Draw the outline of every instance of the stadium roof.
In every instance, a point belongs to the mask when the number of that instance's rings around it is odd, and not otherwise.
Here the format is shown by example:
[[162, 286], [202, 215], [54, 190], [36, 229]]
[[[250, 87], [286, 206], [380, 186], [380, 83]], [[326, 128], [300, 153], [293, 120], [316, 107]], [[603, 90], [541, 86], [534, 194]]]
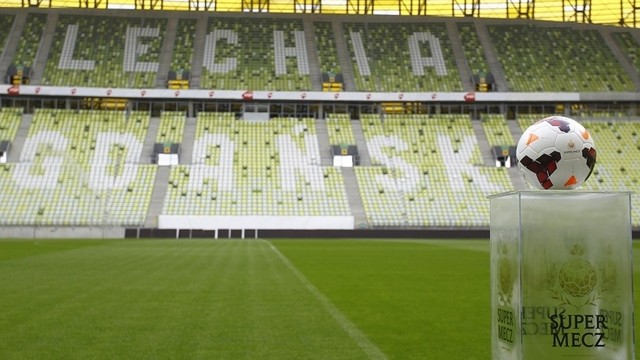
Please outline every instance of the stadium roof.
[[560, 21], [637, 27], [637, 16], [640, 12], [640, 0], [216, 0], [0, 0], [0, 7], [83, 8], [116, 9], [211, 11], [222, 12], [256, 12], [289, 13], [352, 14], [385, 15], [417, 15], [495, 18], [521, 18], [550, 21]]

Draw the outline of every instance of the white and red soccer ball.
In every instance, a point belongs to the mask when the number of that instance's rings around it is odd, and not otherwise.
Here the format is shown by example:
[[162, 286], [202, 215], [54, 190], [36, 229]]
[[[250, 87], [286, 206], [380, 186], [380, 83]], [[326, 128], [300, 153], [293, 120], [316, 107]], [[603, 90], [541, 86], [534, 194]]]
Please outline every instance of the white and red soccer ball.
[[596, 161], [596, 151], [593, 138], [589, 132], [575, 120], [560, 116], [552, 116], [547, 118], [540, 120], [525, 130], [517, 145], [516, 154], [518, 166], [524, 175], [525, 180], [535, 188], [549, 190], [575, 189], [584, 183], [592, 172]]

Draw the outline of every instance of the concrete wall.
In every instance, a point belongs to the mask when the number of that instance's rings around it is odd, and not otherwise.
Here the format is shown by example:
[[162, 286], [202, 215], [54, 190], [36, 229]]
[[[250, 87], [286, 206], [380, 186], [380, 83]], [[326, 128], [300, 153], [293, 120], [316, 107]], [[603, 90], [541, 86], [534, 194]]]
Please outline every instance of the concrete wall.
[[0, 238], [37, 238], [60, 239], [90, 239], [113, 238], [124, 238], [125, 234], [125, 228], [121, 227], [62, 227], [18, 226], [2, 226], [0, 229]]

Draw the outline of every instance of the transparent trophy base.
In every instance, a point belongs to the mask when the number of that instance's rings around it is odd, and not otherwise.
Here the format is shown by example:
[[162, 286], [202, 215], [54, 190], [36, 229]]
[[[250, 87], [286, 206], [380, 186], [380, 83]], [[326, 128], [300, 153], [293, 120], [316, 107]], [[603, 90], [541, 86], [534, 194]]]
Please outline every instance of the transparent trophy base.
[[630, 205], [630, 192], [538, 191], [515, 191], [490, 197], [491, 312], [492, 359], [529, 359], [533, 360], [576, 359], [634, 359], [633, 274]]

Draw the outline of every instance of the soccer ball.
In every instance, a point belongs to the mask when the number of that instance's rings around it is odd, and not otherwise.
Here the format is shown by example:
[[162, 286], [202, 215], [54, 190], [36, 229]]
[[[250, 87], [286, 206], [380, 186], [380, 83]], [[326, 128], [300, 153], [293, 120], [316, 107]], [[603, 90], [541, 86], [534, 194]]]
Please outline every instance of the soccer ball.
[[593, 139], [589, 132], [575, 120], [560, 116], [552, 116], [547, 118], [540, 120], [525, 130], [517, 145], [516, 154], [519, 168], [522, 172], [526, 181], [535, 188], [549, 190], [575, 189], [585, 182], [593, 170], [596, 160], [596, 151]]

